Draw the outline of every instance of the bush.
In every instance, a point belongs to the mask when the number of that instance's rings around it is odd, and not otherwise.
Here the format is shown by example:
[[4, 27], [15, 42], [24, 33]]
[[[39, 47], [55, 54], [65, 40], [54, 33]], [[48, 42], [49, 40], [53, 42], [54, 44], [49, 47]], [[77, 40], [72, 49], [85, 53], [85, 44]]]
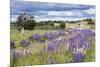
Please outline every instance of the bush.
[[65, 29], [66, 26], [65, 23], [60, 23], [60, 29]]
[[25, 22], [24, 27], [24, 29], [33, 30], [36, 24], [34, 20], [27, 20], [29, 21]]

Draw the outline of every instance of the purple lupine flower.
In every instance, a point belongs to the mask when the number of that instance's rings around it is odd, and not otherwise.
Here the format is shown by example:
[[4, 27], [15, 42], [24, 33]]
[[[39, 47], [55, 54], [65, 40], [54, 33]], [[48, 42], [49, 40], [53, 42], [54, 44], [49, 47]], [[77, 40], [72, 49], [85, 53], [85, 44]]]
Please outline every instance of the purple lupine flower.
[[82, 32], [89, 36], [94, 36], [95, 34], [96, 33], [90, 30], [81, 30]]
[[76, 52], [73, 57], [73, 62], [83, 62], [84, 60], [84, 54], [77, 52]]
[[32, 36], [31, 35], [30, 39], [35, 40], [40, 40], [41, 39], [41, 35], [40, 34], [36, 34]]
[[11, 48], [15, 48], [15, 42], [14, 41], [10, 41], [10, 46]]
[[54, 45], [53, 47], [50, 43], [48, 46], [48, 50], [51, 52], [55, 51], [54, 50]]
[[61, 42], [60, 40], [56, 40], [55, 42], [54, 40], [54, 47], [58, 54], [60, 52], [60, 48]]
[[51, 40], [56, 38], [57, 36], [56, 32], [53, 32], [49, 33], [44, 33], [46, 34], [42, 35], [43, 37], [48, 39]]
[[46, 32], [43, 36], [42, 34], [41, 37], [40, 42], [44, 43], [47, 39], [48, 41], [48, 36], [49, 36]]
[[17, 57], [17, 55], [15, 51], [13, 53], [13, 57], [12, 57], [14, 61]]
[[49, 34], [48, 39], [52, 40], [50, 39], [53, 39], [57, 38], [57, 33], [56, 32], [52, 32], [48, 34], [48, 36]]
[[[86, 49], [89, 47], [89, 41], [90, 43], [89, 39], [96, 34], [92, 31], [90, 30], [77, 30], [79, 31], [77, 35], [69, 39], [69, 43], [71, 47], [72, 50], [74, 46], [77, 45], [77, 48], [81, 48]], [[76, 43], [76, 44], [75, 45], [75, 43]]]
[[[79, 37], [76, 39], [79, 39], [79, 46], [84, 46], [82, 47], [88, 48], [89, 44], [89, 38], [92, 38], [87, 36], [89, 35], [84, 35], [84, 33], [81, 33], [77, 35]], [[88, 38], [87, 39], [87, 37], [88, 37]]]
[[49, 34], [48, 36], [48, 33], [44, 33], [46, 34], [42, 35], [43, 37], [48, 38]]
[[68, 40], [69, 44], [69, 49], [73, 51], [73, 49], [76, 49], [77, 48], [76, 39], [77, 38], [71, 38]]
[[67, 40], [65, 38], [61, 40], [63, 45], [67, 45]]
[[54, 64], [54, 60], [53, 57], [50, 57], [50, 64]]
[[11, 53], [12, 57], [13, 60], [17, 59], [19, 56], [18, 51], [17, 53], [14, 49]]
[[69, 49], [73, 52], [75, 52], [78, 47], [79, 45], [80, 47], [78, 48], [80, 48], [82, 44], [80, 44], [79, 40], [76, 36], [74, 37], [69, 39]]
[[21, 46], [26, 46], [30, 45], [30, 42], [27, 40], [22, 40], [20, 43]]
[[59, 36], [63, 36], [66, 35], [65, 31], [60, 31], [59, 34]]
[[88, 48], [89, 45], [88, 40], [84, 39], [80, 39], [79, 42], [80, 40], [80, 45], [77, 46], [81, 48], [83, 46], [85, 49]]

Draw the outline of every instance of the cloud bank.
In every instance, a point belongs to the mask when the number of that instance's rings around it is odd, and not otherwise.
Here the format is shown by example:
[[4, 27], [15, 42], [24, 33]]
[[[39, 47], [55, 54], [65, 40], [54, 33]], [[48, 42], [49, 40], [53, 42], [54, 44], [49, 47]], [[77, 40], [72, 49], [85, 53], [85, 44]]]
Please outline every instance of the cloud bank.
[[34, 16], [36, 21], [52, 20], [76, 20], [86, 18], [95, 18], [95, 6], [93, 5], [83, 5], [71, 4], [53, 3], [39, 2], [28, 1], [16, 0], [11, 0], [11, 4], [10, 9], [11, 7], [11, 14], [10, 12], [11, 16], [11, 21], [16, 21], [16, 19], [18, 16], [19, 15], [24, 12], [28, 13], [29, 14]]

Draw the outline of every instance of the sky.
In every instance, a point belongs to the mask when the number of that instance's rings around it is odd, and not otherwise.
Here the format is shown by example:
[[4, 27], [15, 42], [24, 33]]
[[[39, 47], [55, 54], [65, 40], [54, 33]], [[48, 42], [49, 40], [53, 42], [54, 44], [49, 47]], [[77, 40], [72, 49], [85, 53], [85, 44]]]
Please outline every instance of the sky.
[[11, 0], [10, 11], [11, 21], [13, 21], [11, 22], [16, 21], [17, 18], [20, 14], [25, 12], [33, 16], [34, 16], [36, 21], [41, 21], [56, 20], [61, 20], [68, 21], [66, 20], [72, 21], [79, 20], [87, 18], [95, 18], [95, 11], [96, 13], [95, 8], [97, 8], [93, 5], [85, 5], [79, 4], [81, 5], [77, 4], [73, 4], [61, 3], [56, 3], [42, 2], [31, 1], [17, 0]]

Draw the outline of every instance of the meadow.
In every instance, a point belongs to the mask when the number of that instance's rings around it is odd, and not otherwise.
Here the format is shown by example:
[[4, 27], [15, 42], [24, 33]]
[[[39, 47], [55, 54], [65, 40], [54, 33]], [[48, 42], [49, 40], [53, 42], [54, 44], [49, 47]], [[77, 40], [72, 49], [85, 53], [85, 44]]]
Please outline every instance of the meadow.
[[11, 35], [11, 40], [10, 44], [11, 48], [11, 65], [12, 67], [19, 66], [33, 65], [52, 64], [56, 64], [69, 63], [86, 62], [94, 62], [95, 60], [95, 29], [95, 25], [91, 25], [85, 24], [87, 25], [82, 26], [82, 28], [81, 28], [79, 23], [74, 24], [66, 23], [66, 28], [63, 30], [36, 30], [38, 29], [30, 30], [25, 30], [24, 34], [22, 34], [15, 28], [16, 29], [11, 29], [10, 33]]

